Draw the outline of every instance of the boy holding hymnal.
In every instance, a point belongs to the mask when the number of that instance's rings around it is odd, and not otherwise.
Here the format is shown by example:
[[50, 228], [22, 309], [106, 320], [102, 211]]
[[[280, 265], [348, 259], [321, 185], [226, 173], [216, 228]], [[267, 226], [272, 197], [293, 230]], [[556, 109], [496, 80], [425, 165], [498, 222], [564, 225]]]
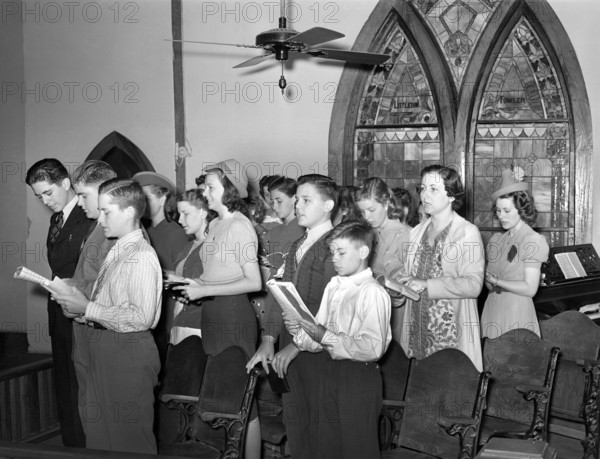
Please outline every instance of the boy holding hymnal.
[[336, 458], [363, 457], [379, 457], [378, 430], [378, 418], [382, 405], [382, 380], [377, 362], [383, 355], [391, 340], [390, 318], [391, 312], [391, 300], [384, 288], [373, 277], [368, 261], [374, 238], [374, 231], [367, 222], [347, 221], [335, 227], [327, 238], [337, 276], [331, 279], [325, 289], [322, 301], [314, 322], [301, 318], [284, 317], [286, 325], [294, 337], [294, 342], [300, 351], [326, 354], [317, 397], [309, 401], [326, 409], [327, 417], [318, 419], [319, 427], [317, 441], [318, 457]]

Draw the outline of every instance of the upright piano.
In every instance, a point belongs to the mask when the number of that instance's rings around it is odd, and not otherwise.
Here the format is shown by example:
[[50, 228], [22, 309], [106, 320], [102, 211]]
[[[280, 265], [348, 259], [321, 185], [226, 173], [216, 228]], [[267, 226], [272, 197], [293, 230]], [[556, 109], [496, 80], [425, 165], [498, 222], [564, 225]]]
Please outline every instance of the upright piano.
[[[600, 259], [592, 244], [577, 245], [551, 248], [548, 262], [542, 266], [542, 282], [537, 293], [533, 299], [537, 314], [539, 319], [546, 319], [567, 310], [578, 310], [584, 306], [600, 302]], [[589, 317], [595, 318], [593, 314]]]

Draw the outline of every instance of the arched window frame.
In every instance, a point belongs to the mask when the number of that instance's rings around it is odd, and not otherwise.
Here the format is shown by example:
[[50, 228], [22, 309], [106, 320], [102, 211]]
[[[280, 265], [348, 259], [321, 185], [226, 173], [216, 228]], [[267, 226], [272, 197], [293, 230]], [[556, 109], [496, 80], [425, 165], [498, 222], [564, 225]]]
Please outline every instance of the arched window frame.
[[[390, 25], [390, 21], [398, 21], [403, 31], [421, 62], [427, 62], [428, 66], [423, 66], [424, 73], [429, 82], [438, 115], [439, 134], [442, 157], [454, 159], [454, 140], [456, 105], [456, 91], [450, 79], [448, 66], [437, 50], [437, 45], [430, 31], [419, 18], [419, 14], [406, 0], [381, 0], [372, 13], [356, 40], [352, 49], [358, 51], [370, 51], [379, 50], [384, 44], [384, 32]], [[372, 68], [346, 65], [341, 77], [331, 117], [329, 141], [329, 164], [335, 168], [337, 180], [345, 184], [352, 184], [353, 178], [354, 132], [362, 94]], [[434, 73], [448, 75], [448, 78], [433, 78]], [[443, 99], [447, 103], [439, 103]]]
[[[378, 52], [382, 44], [381, 32], [392, 18], [398, 17], [401, 27], [418, 55], [431, 87], [436, 102], [443, 162], [457, 167], [465, 181], [466, 195], [466, 217], [473, 220], [473, 189], [474, 145], [478, 112], [485, 85], [498, 55], [512, 30], [523, 16], [527, 19], [544, 45], [555, 68], [564, 93], [570, 131], [570, 153], [571, 165], [569, 181], [574, 192], [569, 197], [569, 244], [590, 243], [592, 235], [592, 135], [591, 112], [582, 71], [569, 37], [556, 14], [545, 0], [501, 0], [473, 50], [458, 94], [452, 82], [450, 71], [440, 48], [428, 27], [413, 6], [405, 0], [380, 0], [357, 37], [353, 49]], [[329, 142], [329, 161], [339, 172], [335, 177], [345, 184], [352, 184], [353, 177], [354, 130], [362, 92], [371, 69], [351, 67], [347, 65], [341, 77], [331, 118]], [[444, 75], [444, 78], [431, 78], [432, 75]], [[442, 95], [447, 95], [444, 103], [440, 103]]]

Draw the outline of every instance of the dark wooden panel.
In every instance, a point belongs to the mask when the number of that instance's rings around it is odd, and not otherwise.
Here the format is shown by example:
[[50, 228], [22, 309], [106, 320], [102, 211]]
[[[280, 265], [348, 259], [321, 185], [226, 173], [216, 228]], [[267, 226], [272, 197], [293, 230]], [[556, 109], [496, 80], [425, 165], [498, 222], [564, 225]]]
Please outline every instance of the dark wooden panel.
[[580, 359], [595, 360], [599, 357], [600, 347], [600, 328], [587, 317], [577, 311], [567, 311], [547, 320], [543, 320], [539, 322], [542, 339], [550, 345], [560, 347], [561, 351], [558, 362], [554, 392], [551, 401], [551, 415], [571, 420], [582, 421], [581, 412], [585, 386], [585, 376], [580, 365], [575, 362]]

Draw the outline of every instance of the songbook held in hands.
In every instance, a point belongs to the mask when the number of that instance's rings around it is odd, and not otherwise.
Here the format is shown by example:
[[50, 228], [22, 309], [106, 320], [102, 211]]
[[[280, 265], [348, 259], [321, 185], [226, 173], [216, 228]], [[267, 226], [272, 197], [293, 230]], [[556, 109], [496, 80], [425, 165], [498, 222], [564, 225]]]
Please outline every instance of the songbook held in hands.
[[284, 282], [271, 279], [266, 284], [280, 306], [283, 312], [291, 319], [300, 317], [315, 324], [316, 320], [301, 298], [297, 290], [292, 282]]
[[72, 292], [72, 288], [65, 283], [62, 279], [57, 276], [56, 275], [52, 281], [25, 267], [21, 266], [14, 272], [14, 278], [28, 281], [36, 283], [40, 285], [51, 293], [60, 294], [68, 294]]
[[386, 290], [392, 298], [397, 297], [399, 294], [415, 301], [419, 301], [421, 295], [407, 286], [388, 277], [381, 275], [375, 278]]

